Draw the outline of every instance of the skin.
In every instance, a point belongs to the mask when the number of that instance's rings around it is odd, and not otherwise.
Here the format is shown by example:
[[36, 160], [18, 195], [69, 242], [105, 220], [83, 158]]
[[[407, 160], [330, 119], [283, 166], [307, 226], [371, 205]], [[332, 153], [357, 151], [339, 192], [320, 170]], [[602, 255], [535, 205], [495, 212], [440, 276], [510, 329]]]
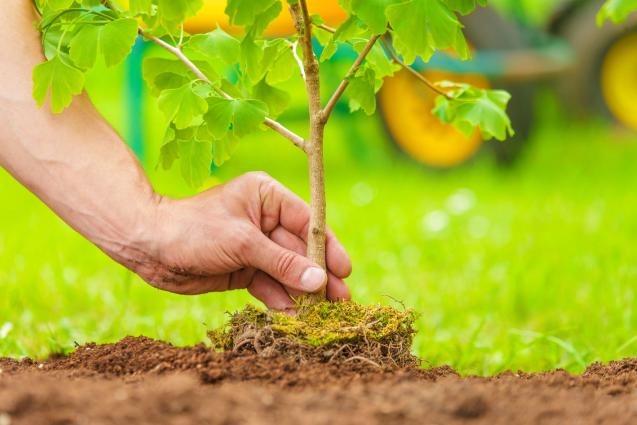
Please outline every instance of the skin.
[[43, 201], [67, 223], [118, 262], [134, 271], [147, 282], [160, 289], [181, 294], [198, 294], [217, 291], [245, 289], [272, 309], [294, 311], [292, 296], [317, 291], [326, 285], [328, 300], [345, 300], [351, 297], [344, 280], [351, 272], [351, 263], [344, 248], [329, 230], [327, 236], [327, 272], [305, 257], [310, 211], [305, 202], [265, 173], [250, 173], [191, 198], [171, 199], [157, 194], [150, 185], [138, 161], [119, 136], [96, 111], [87, 96], [79, 96], [63, 114], [53, 116], [47, 105], [40, 110], [31, 96], [32, 87], [31, 74], [33, 67], [43, 60], [38, 33], [34, 29], [35, 15], [29, 0], [6, 0], [0, 18], [0, 38], [6, 42], [0, 52], [0, 165]]

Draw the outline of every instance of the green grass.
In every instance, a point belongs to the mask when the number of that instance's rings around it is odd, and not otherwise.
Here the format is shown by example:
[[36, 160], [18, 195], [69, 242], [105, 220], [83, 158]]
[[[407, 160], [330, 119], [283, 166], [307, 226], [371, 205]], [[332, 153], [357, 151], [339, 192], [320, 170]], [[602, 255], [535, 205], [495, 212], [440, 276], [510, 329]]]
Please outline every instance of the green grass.
[[[579, 372], [589, 362], [637, 355], [637, 318], [634, 311], [637, 276], [637, 138], [599, 123], [577, 124], [553, 117], [557, 112], [545, 101], [545, 112], [521, 162], [514, 169], [498, 169], [486, 153], [468, 166], [451, 172], [429, 172], [394, 153], [377, 118], [356, 117], [346, 122], [341, 116], [329, 127], [327, 145], [329, 221], [351, 254], [355, 268], [349, 283], [358, 302], [391, 304], [398, 300], [420, 312], [414, 351], [432, 365], [449, 364], [463, 373], [492, 374], [506, 369], [541, 370], [560, 367]], [[74, 343], [115, 341], [129, 334], [160, 338], [180, 345], [204, 342], [207, 328], [222, 324], [226, 311], [236, 310], [250, 300], [244, 293], [211, 294], [197, 297], [182, 297], [154, 290], [116, 264], [76, 234], [4, 172], [0, 174], [0, 356], [44, 356], [49, 353], [73, 349]], [[265, 132], [242, 143], [233, 160], [210, 181], [223, 181], [249, 170], [264, 170], [307, 198], [306, 166], [301, 155], [276, 136]], [[152, 157], [147, 168], [159, 190], [176, 195], [186, 193], [176, 172], [155, 172]], [[113, 100], [99, 102], [108, 117], [120, 123]], [[149, 131], [155, 140], [162, 129], [151, 109]]]

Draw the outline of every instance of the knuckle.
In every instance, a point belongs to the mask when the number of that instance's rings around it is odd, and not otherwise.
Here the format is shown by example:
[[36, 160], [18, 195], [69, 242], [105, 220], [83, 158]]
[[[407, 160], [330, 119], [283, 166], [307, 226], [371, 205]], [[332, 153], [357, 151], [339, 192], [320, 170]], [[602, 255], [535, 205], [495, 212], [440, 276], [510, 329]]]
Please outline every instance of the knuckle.
[[264, 183], [268, 182], [273, 181], [273, 179], [268, 173], [261, 171], [253, 171], [246, 174], [246, 178], [257, 183]]
[[286, 277], [290, 276], [294, 268], [296, 257], [296, 255], [291, 252], [285, 251], [276, 259], [275, 269], [280, 276], [286, 276]]

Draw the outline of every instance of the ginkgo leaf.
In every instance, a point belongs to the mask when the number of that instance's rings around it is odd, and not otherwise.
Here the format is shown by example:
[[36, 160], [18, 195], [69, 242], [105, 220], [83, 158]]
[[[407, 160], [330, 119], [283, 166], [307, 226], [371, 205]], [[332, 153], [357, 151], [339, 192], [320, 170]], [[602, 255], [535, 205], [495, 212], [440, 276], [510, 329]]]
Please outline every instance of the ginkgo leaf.
[[427, 62], [436, 50], [450, 48], [454, 49], [462, 59], [467, 59], [469, 55], [468, 47], [462, 31], [462, 25], [456, 16], [442, 0], [409, 0], [388, 7], [386, 12], [391, 25], [395, 48], [404, 58], [407, 63], [413, 63], [417, 57], [421, 56]]
[[36, 66], [33, 71], [33, 97], [41, 107], [45, 101], [48, 94], [50, 93], [51, 110], [55, 113], [59, 113], [69, 106], [72, 100], [73, 96], [78, 95], [83, 91], [85, 77], [83, 73], [77, 69], [63, 62], [59, 55], [52, 59]]
[[[387, 55], [381, 45], [375, 44], [368, 54], [365, 60], [367, 65], [374, 70], [377, 79], [383, 79], [392, 75], [401, 68], [398, 64], [394, 63]], [[355, 50], [360, 53], [365, 47], [368, 41], [364, 40], [362, 41], [356, 41], [352, 43]]]
[[398, 3], [402, 0], [351, 0], [351, 6], [352, 10], [369, 28], [372, 34], [382, 34], [386, 32], [388, 21], [386, 14], [386, 10], [389, 5]]
[[203, 6], [203, 0], [157, 0], [158, 12], [164, 21], [171, 23], [181, 23], [187, 18], [195, 15]]
[[204, 115], [204, 119], [208, 126], [209, 130], [216, 139], [224, 138], [231, 129], [233, 135], [240, 138], [255, 131], [265, 119], [268, 113], [267, 105], [261, 101], [250, 99], [228, 99], [212, 97], [208, 99], [208, 112]]
[[74, 0], [44, 0], [43, 5], [52, 9], [53, 10], [58, 10], [67, 9], [73, 4]]
[[362, 34], [363, 30], [358, 26], [358, 20], [355, 16], [351, 16], [341, 24], [331, 36], [322, 53], [321, 52], [320, 61], [328, 61], [336, 52], [338, 48], [338, 43], [347, 41]]
[[180, 168], [182, 176], [189, 185], [196, 188], [200, 186], [210, 175], [210, 168], [213, 157], [213, 151], [212, 142], [193, 139], [194, 140], [180, 140], [177, 142], [180, 162]]
[[478, 5], [483, 7], [487, 7], [487, 0], [445, 0], [448, 6], [453, 10], [458, 12], [463, 15], [466, 15], [470, 13], [475, 10]]
[[129, 0], [129, 10], [133, 15], [144, 14], [150, 15], [152, 12], [153, 0]]
[[138, 29], [137, 22], [133, 19], [118, 19], [103, 25], [84, 25], [73, 38], [70, 44], [70, 57], [77, 66], [86, 69], [92, 68], [95, 64], [98, 53], [104, 57], [105, 64], [110, 67], [119, 63], [126, 58], [131, 51], [136, 39]]
[[176, 133], [175, 129], [171, 126], [169, 126], [166, 131], [164, 136], [164, 140], [160, 148], [160, 154], [159, 161], [157, 165], [159, 168], [160, 164], [164, 170], [170, 169], [173, 165], [175, 160], [179, 159], [179, 151], [178, 142], [176, 139]]
[[606, 0], [605, 4], [602, 7], [597, 17], [597, 25], [602, 26], [607, 19], [608, 19], [615, 23], [621, 23], [631, 14], [637, 10], [637, 0]]
[[213, 161], [216, 166], [221, 166], [230, 159], [236, 148], [238, 144], [238, 139], [232, 136], [233, 135], [229, 135], [222, 139], [218, 139], [213, 141]]
[[256, 34], [261, 35], [266, 29], [272, 21], [278, 17], [281, 13], [282, 9], [282, 5], [280, 1], [276, 1], [276, 2], [263, 12], [259, 14], [255, 17], [254, 22], [250, 27]]
[[286, 40], [281, 39], [267, 42], [263, 51], [263, 55], [260, 67], [266, 74], [266, 80], [268, 84], [273, 85], [288, 81], [296, 72], [300, 74], [299, 67], [294, 57], [291, 44]]
[[374, 71], [368, 67], [363, 67], [350, 81], [346, 93], [349, 99], [349, 107], [352, 112], [362, 109], [366, 114], [371, 115], [376, 111], [376, 79]]
[[165, 90], [163, 91], [158, 100], [159, 109], [164, 113], [170, 122], [173, 122], [177, 129], [183, 129], [189, 127], [195, 118], [199, 117], [207, 111], [208, 105], [206, 101], [195, 89], [195, 85], [190, 82], [178, 88]]
[[501, 141], [515, 134], [510, 119], [506, 113], [507, 105], [511, 97], [509, 93], [501, 90], [491, 90], [481, 89], [465, 84], [443, 82], [438, 84], [443, 88], [452, 89], [448, 92], [449, 98], [440, 95], [436, 101], [436, 105], [433, 111], [435, 115], [439, 117], [442, 122], [451, 124], [468, 136], [472, 134], [476, 128], [480, 128], [483, 138], [488, 139], [495, 138]]
[[227, 64], [231, 65], [238, 62], [241, 51], [241, 45], [239, 41], [219, 28], [206, 34], [199, 34], [191, 37], [185, 47], [193, 49], [207, 57], [214, 60], [219, 59], [223, 60]]
[[263, 102], [267, 105], [268, 111], [268, 115], [272, 118], [277, 118], [282, 113], [283, 113], [290, 103], [291, 97], [288, 92], [272, 86], [268, 84], [266, 80], [263, 80], [254, 86], [252, 94], [254, 98]]
[[262, 14], [266, 12], [277, 3], [280, 3], [280, 0], [228, 0], [225, 12], [228, 16], [232, 24], [243, 26], [249, 26], [253, 25], [258, 17]]

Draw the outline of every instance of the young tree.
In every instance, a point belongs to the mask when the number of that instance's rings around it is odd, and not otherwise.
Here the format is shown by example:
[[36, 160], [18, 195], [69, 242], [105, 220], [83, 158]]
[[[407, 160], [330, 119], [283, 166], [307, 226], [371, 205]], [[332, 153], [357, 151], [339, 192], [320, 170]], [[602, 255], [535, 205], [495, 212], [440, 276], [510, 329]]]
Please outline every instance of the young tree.
[[[324, 129], [341, 97], [347, 95], [350, 110], [374, 114], [375, 95], [387, 77], [404, 68], [439, 95], [433, 112], [442, 120], [471, 135], [478, 127], [485, 138], [503, 140], [514, 133], [505, 110], [510, 97], [508, 93], [444, 81], [433, 83], [409, 67], [418, 57], [427, 62], [438, 49], [453, 50], [462, 60], [471, 57], [458, 17], [486, 4], [486, 0], [341, 0], [349, 16], [338, 28], [329, 28], [319, 16], [311, 14], [306, 0], [228, 0], [226, 10], [231, 23], [244, 28], [244, 35], [238, 39], [219, 28], [206, 34], [190, 35], [183, 31], [183, 22], [199, 10], [203, 0], [131, 0], [126, 7], [113, 0], [35, 0], [42, 17], [39, 27], [47, 61], [33, 69], [34, 98], [42, 105], [50, 93], [51, 110], [62, 112], [83, 89], [85, 72], [93, 68], [99, 57], [110, 67], [126, 59], [138, 35], [162, 47], [170, 55], [147, 58], [144, 65], [144, 76], [167, 120], [165, 140], [161, 149], [160, 164], [168, 169], [178, 160], [183, 177], [195, 187], [208, 175], [211, 161], [219, 165], [227, 160], [238, 140], [264, 126], [278, 133], [305, 153], [309, 162], [311, 209], [307, 256], [325, 268], [326, 210], [323, 157]], [[293, 78], [301, 78], [307, 91], [309, 115], [309, 137], [298, 136], [275, 119], [286, 109], [289, 97], [282, 84]], [[359, 55], [325, 104], [321, 96], [320, 63], [330, 59], [341, 44], [350, 44]], [[268, 24], [283, 12], [285, 5], [293, 20], [297, 33], [281, 38], [265, 38], [263, 34]], [[325, 298], [322, 293], [308, 298], [310, 302]], [[322, 52], [318, 54], [313, 40], [320, 42]]]

